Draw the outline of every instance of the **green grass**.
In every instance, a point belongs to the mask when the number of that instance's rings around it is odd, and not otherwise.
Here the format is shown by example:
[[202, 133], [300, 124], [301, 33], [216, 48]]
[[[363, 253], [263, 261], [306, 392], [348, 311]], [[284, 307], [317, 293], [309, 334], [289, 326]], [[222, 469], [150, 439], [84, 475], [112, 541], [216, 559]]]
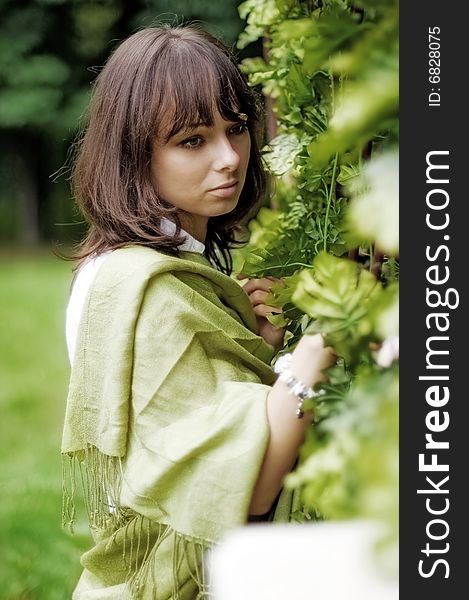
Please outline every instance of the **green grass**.
[[64, 334], [64, 317], [71, 277], [71, 265], [50, 255], [30, 257], [0, 255], [0, 554], [0, 600], [69, 600], [81, 570], [78, 557], [90, 544], [84, 521], [78, 524], [79, 535], [72, 536], [61, 529], [61, 474], [60, 441], [69, 371]]

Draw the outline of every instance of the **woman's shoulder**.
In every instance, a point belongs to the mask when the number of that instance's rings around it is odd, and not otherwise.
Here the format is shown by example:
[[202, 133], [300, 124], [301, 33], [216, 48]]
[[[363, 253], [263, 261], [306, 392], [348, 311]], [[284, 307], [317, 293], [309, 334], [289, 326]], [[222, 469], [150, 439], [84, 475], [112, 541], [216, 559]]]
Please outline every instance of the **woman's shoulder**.
[[85, 286], [93, 280], [97, 272], [105, 261], [110, 255], [112, 251], [106, 251], [102, 253], [91, 255], [78, 267], [75, 278], [73, 288]]
[[[100, 326], [107, 331], [113, 328], [117, 331], [129, 319], [138, 317], [142, 327], [154, 322], [155, 314], [160, 322], [162, 318], [174, 319], [178, 315], [193, 315], [210, 320], [217, 324], [222, 320], [225, 324], [224, 328], [235, 327], [238, 337], [248, 334], [239, 331], [241, 322], [251, 331], [255, 331], [256, 325], [249, 299], [238, 282], [215, 269], [206, 258], [199, 254], [188, 252], [181, 252], [179, 257], [166, 254], [148, 247], [134, 245], [116, 249], [109, 253], [97, 272], [89, 293], [86, 308], [89, 321]], [[226, 323], [227, 314], [232, 318]]]
[[86, 259], [79, 267], [75, 275], [69, 299], [66, 310], [66, 316], [65, 329], [68, 352], [71, 363], [74, 357], [79, 324], [88, 293], [94, 282], [96, 275], [111, 253], [109, 250], [98, 255], [93, 255]]
[[92, 288], [92, 296], [96, 304], [101, 305], [112, 300], [126, 303], [137, 298], [174, 298], [177, 304], [179, 298], [195, 292], [198, 296], [202, 296], [214, 303], [218, 303], [221, 298], [224, 303], [233, 304], [244, 311], [247, 298], [238, 282], [215, 269], [204, 255], [193, 252], [180, 252], [180, 256], [173, 256], [145, 246], [134, 245], [112, 250], [97, 271]]
[[220, 275], [226, 277], [212, 266], [206, 257], [200, 253], [184, 251], [177, 257], [146, 246], [138, 245], [131, 245], [113, 250], [99, 271], [99, 280], [105, 288], [110, 284], [114, 286], [121, 282], [130, 283], [166, 275], [178, 275], [182, 273], [189, 273], [198, 274], [209, 279], [218, 279]]
[[198, 253], [185, 251], [181, 252], [179, 256], [172, 255], [150, 247], [142, 245], [129, 245], [114, 250], [112, 253], [112, 259], [107, 261], [109, 268], [128, 269], [133, 272], [150, 267], [160, 270], [176, 270], [183, 269], [192, 264], [198, 265], [211, 266], [206, 257]]

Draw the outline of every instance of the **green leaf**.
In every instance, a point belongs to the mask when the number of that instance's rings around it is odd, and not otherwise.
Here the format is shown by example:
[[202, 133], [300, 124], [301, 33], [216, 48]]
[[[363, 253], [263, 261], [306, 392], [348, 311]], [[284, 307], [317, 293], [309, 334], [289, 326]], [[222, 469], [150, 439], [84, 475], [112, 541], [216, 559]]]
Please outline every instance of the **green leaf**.
[[337, 183], [344, 184], [348, 182], [352, 179], [358, 176], [360, 172], [357, 166], [353, 165], [347, 165], [345, 164], [340, 166], [340, 170], [339, 174], [337, 178]]
[[367, 316], [367, 310], [382, 292], [382, 288], [374, 276], [369, 272], [359, 268], [356, 263], [321, 252], [314, 260], [312, 270], [302, 271], [298, 278], [298, 282], [292, 297], [292, 302], [313, 319], [312, 329], [330, 335], [330, 340], [338, 354], [345, 357], [347, 361], [352, 364], [358, 360], [360, 348], [366, 343], [366, 339], [372, 332], [371, 325], [363, 326], [363, 321]]
[[272, 140], [263, 150], [263, 157], [270, 171], [276, 175], [282, 175], [292, 168], [296, 157], [302, 149], [302, 145], [296, 134], [281, 134]]

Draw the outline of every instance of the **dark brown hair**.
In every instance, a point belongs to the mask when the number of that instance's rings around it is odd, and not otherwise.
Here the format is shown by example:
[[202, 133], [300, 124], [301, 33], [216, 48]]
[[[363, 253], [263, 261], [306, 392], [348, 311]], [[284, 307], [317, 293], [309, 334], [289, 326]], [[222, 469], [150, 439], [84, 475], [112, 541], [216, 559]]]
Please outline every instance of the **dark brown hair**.
[[[192, 25], [163, 26], [138, 31], [123, 42], [112, 54], [97, 79], [90, 107], [88, 125], [79, 144], [72, 173], [72, 187], [78, 204], [89, 224], [89, 229], [76, 257], [82, 259], [94, 253], [131, 244], [145, 245], [175, 255], [184, 239], [180, 234], [181, 225], [176, 208], [158, 197], [152, 185], [150, 167], [152, 143], [156, 136], [164, 135], [167, 139], [188, 125], [199, 122], [206, 126], [212, 126], [216, 109], [227, 121], [239, 120], [241, 113], [247, 115], [247, 123], [251, 138], [251, 149], [245, 184], [236, 208], [228, 214], [209, 218], [204, 251], [211, 262], [228, 275], [233, 270], [229, 249], [237, 243], [236, 235], [257, 207], [264, 194], [266, 182], [258, 146], [259, 102], [240, 71], [235, 58], [223, 44], [206, 32]], [[170, 218], [176, 225], [175, 236], [165, 235], [159, 227], [162, 217]]]

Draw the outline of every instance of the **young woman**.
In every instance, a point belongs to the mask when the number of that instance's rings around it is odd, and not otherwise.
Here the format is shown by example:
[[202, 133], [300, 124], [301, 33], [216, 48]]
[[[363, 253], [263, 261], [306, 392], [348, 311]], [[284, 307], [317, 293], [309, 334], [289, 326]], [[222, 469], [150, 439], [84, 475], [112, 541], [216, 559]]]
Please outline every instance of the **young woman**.
[[[265, 182], [258, 151], [258, 106], [233, 57], [216, 39], [195, 27], [162, 27], [146, 29], [131, 36], [116, 49], [97, 79], [87, 127], [77, 154], [73, 177], [75, 196], [89, 223], [67, 312], [67, 339], [72, 367], [62, 447], [74, 486], [76, 463], [82, 472], [94, 547], [82, 556], [84, 571], [73, 597], [78, 600], [111, 598], [204, 599], [209, 592], [203, 555], [227, 530], [255, 519], [288, 520], [293, 496], [281, 487], [284, 476], [292, 469], [312, 415], [301, 411], [301, 402], [334, 359], [319, 336], [303, 336], [277, 382], [270, 362], [283, 343], [284, 331], [273, 327], [265, 317], [274, 310], [265, 303], [273, 279], [249, 280], [243, 288], [230, 275], [232, 268], [229, 250], [241, 225], [253, 214], [264, 192]], [[65, 493], [65, 520], [73, 521], [72, 493]]]

